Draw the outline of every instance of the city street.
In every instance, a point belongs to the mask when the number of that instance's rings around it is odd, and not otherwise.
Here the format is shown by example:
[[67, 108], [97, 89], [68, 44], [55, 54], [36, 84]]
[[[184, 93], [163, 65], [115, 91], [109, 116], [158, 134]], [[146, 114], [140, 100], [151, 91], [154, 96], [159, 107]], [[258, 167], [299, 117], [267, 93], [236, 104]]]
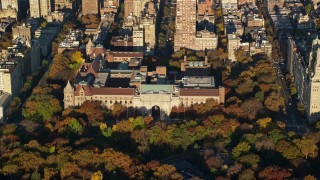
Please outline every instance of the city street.
[[297, 110], [296, 105], [292, 100], [291, 96], [290, 91], [286, 84], [285, 77], [282, 70], [280, 65], [281, 61], [281, 59], [274, 59], [272, 63], [274, 68], [276, 72], [276, 79], [277, 83], [281, 88], [281, 92], [284, 98], [285, 98], [284, 102], [285, 106], [284, 111], [285, 109], [285, 116], [283, 120], [286, 124], [287, 125], [286, 127], [288, 131], [292, 131], [297, 133], [300, 134], [304, 133], [308, 131], [307, 125], [304, 121], [299, 115]]

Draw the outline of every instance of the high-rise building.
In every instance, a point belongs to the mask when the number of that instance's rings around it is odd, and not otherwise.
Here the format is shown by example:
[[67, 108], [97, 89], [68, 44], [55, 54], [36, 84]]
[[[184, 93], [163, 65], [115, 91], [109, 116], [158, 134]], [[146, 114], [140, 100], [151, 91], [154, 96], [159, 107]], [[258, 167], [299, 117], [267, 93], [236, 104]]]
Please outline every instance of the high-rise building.
[[94, 14], [98, 14], [99, 13], [98, 0], [83, 0], [82, 3], [82, 15]]
[[23, 79], [21, 71], [21, 63], [17, 64], [15, 62], [9, 61], [8, 61], [1, 62], [0, 66], [0, 90], [7, 93], [11, 94], [13, 97], [18, 95], [22, 87], [23, 83]]
[[124, 3], [124, 16], [126, 17], [130, 15], [130, 13], [135, 16], [140, 17], [141, 13], [141, 12], [145, 7], [145, 6], [148, 1], [146, 0], [125, 0]]
[[135, 26], [134, 28], [133, 26], [133, 45], [135, 49], [135, 50], [140, 51], [141, 51], [144, 45], [144, 32], [143, 34], [144, 30], [143, 29], [138, 27], [139, 26]]
[[139, 27], [144, 29], [144, 42], [150, 46], [150, 47], [154, 47], [155, 43], [155, 17], [153, 16], [146, 16], [148, 17], [144, 17], [140, 18], [140, 22]]
[[235, 50], [239, 49], [240, 45], [240, 39], [241, 41], [240, 37], [235, 34], [228, 34], [228, 42], [227, 46], [228, 52], [228, 59], [229, 59], [233, 61], [237, 60], [236, 59], [235, 54], [234, 55]]
[[134, 0], [124, 0], [124, 17], [127, 17], [131, 14], [129, 13], [133, 13], [133, 6]]
[[1, 8], [4, 9], [8, 9], [8, 7], [10, 7], [17, 10], [18, 12], [18, 0], [2, 0], [0, 1], [1, 3]]
[[37, 18], [41, 17], [45, 17], [49, 15], [51, 11], [51, 4], [50, 0], [31, 0], [29, 1], [30, 5], [30, 17]]
[[174, 37], [174, 51], [180, 50], [182, 48], [192, 49], [194, 50], [217, 49], [217, 36], [213, 33], [206, 30], [206, 29], [198, 32], [196, 31], [197, 11], [197, 0], [177, 0], [176, 23], [176, 31]]
[[300, 100], [304, 106], [306, 112], [307, 118], [309, 122], [314, 122], [320, 119], [320, 39], [313, 39], [312, 47], [309, 58], [304, 58], [300, 56], [297, 52], [294, 60], [293, 69], [293, 73], [298, 94]]
[[174, 38], [174, 50], [176, 51], [183, 47], [191, 49], [194, 49], [195, 42], [196, 26], [196, 0], [177, 0], [176, 23], [176, 30]]

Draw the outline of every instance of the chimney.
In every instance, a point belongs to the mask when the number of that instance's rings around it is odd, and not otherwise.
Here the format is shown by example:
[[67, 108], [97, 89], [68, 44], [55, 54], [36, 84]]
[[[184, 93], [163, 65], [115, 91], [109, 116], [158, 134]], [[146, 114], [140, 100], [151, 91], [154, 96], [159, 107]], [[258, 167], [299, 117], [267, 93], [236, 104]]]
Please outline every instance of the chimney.
[[207, 48], [205, 48], [205, 65], [208, 65], [208, 61], [207, 52]]
[[185, 49], [184, 62], [187, 63], [187, 51]]

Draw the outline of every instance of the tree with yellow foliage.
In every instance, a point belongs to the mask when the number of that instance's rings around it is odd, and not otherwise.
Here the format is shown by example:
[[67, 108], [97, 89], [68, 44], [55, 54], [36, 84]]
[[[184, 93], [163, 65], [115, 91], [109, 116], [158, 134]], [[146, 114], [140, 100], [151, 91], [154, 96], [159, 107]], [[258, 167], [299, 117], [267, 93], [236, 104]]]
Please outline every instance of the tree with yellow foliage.
[[272, 119], [270, 118], [262, 118], [258, 120], [257, 123], [258, 124], [260, 128], [266, 128], [271, 121], [272, 123]]
[[98, 172], [93, 173], [90, 179], [93, 180], [102, 180], [103, 178], [103, 173], [102, 175], [101, 171], [96, 171]]

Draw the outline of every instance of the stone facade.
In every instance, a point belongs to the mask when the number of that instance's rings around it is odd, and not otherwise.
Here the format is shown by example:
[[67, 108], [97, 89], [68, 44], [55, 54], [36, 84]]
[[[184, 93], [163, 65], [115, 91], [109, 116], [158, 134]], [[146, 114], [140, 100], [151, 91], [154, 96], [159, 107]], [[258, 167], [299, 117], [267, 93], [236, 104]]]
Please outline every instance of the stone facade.
[[67, 85], [64, 89], [64, 107], [67, 108], [76, 106], [80, 106], [83, 102], [87, 100], [92, 101], [101, 101], [104, 106], [108, 108], [112, 109], [114, 103], [118, 103], [124, 105], [128, 107], [135, 107], [140, 109], [143, 115], [151, 114], [152, 108], [156, 106], [160, 107], [161, 113], [165, 115], [169, 115], [171, 111], [172, 107], [181, 105], [182, 104], [187, 107], [197, 103], [205, 103], [207, 99], [213, 98], [219, 103], [224, 103], [225, 94], [225, 90], [222, 86], [217, 89], [187, 89], [185, 88], [176, 90], [173, 85], [159, 85], [143, 84], [138, 94], [134, 88], [99, 88], [89, 87], [87, 84], [77, 85], [74, 88], [69, 81]]
[[24, 38], [26, 40], [30, 40], [32, 39], [31, 32], [31, 26], [27, 26], [24, 24], [21, 26], [17, 26], [12, 28], [12, 33], [13, 39], [19, 38], [17, 37]]
[[195, 46], [194, 50], [202, 50], [202, 51], [206, 49], [216, 49], [218, 45], [218, 36], [215, 34], [206, 30], [202, 30], [204, 31], [198, 31], [196, 35], [195, 42]]
[[240, 37], [235, 34], [228, 34], [228, 42], [227, 46], [228, 52], [228, 59], [233, 60], [231, 61], [236, 61], [235, 54], [234, 56], [234, 51], [238, 49], [240, 46], [240, 39], [241, 41]]
[[144, 9], [145, 5], [147, 2], [147, 0], [124, 0], [124, 16], [126, 17], [130, 15], [131, 13], [135, 16], [140, 17], [140, 14], [143, 9]]
[[97, 14], [99, 13], [98, 0], [83, 0], [82, 3], [82, 15]]
[[195, 44], [196, 24], [196, 1], [190, 0], [177, 0], [176, 22], [176, 29], [174, 37], [174, 50], [176, 51], [183, 47], [190, 49], [194, 49]]
[[45, 17], [49, 15], [51, 12], [51, 4], [50, 0], [31, 0], [29, 1], [30, 5], [30, 17], [37, 18], [41, 17]]
[[320, 39], [314, 39], [312, 44], [312, 48], [310, 53], [309, 58], [305, 58], [296, 53], [294, 60], [293, 67], [293, 72], [295, 83], [300, 101], [303, 103], [306, 113], [308, 121], [312, 123], [320, 119], [320, 44]]
[[0, 1], [1, 3], [1, 8], [4, 9], [9, 9], [11, 8], [16, 10], [16, 11], [20, 10], [18, 8], [18, 0], [2, 0]]
[[8, 18], [8, 17], [12, 18], [17, 19], [17, 10], [12, 8], [7, 8], [9, 9], [0, 9], [0, 19], [4, 18]]

